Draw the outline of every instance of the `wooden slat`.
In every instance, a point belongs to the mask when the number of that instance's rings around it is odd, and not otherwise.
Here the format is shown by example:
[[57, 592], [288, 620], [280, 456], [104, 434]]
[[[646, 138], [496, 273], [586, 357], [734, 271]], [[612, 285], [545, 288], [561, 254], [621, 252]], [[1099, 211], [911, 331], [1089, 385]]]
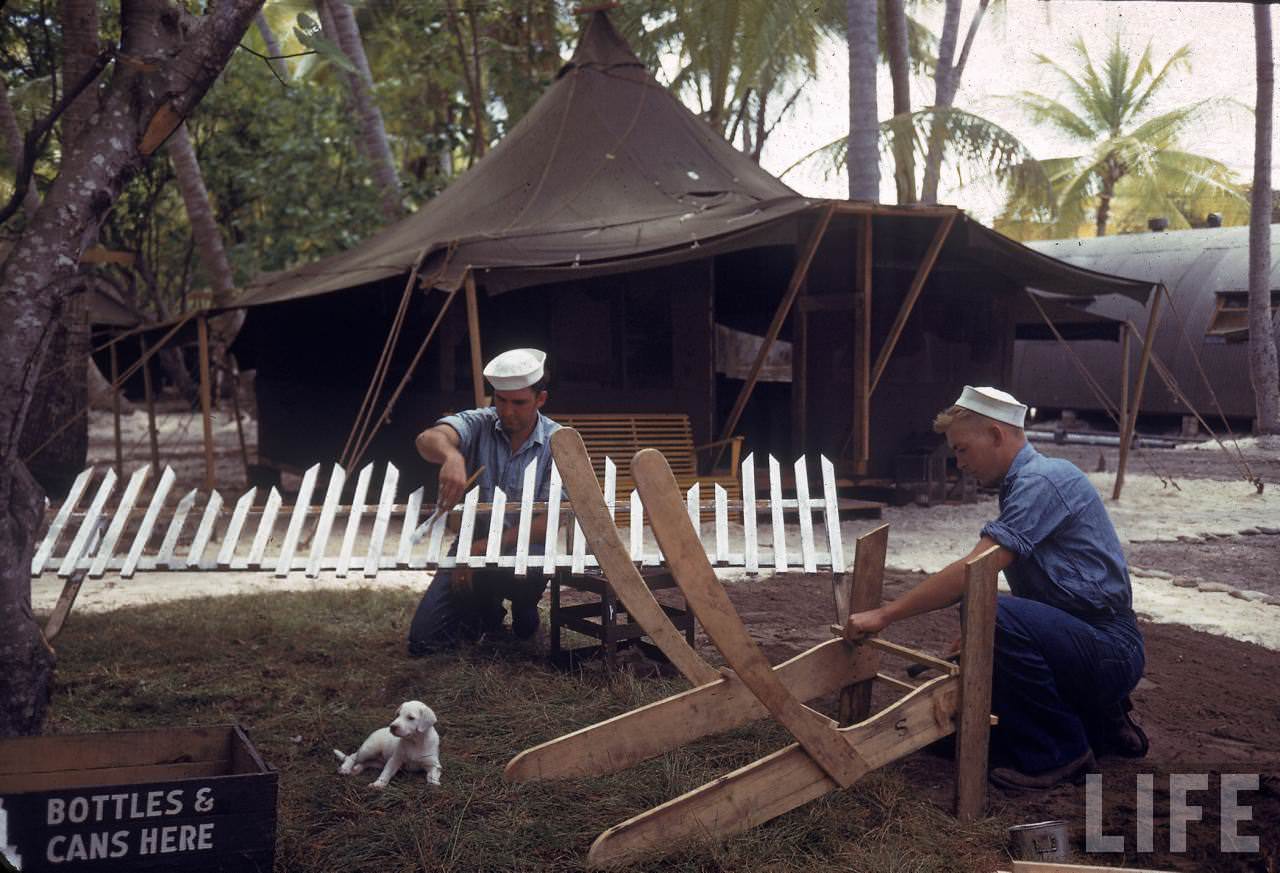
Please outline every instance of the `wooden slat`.
[[823, 455], [821, 461], [825, 518], [830, 559], [831, 571], [838, 575], [844, 573], [846, 568], [843, 551], [841, 527], [838, 505], [838, 497], [833, 464]]
[[61, 577], [69, 576], [79, 561], [86, 553], [90, 538], [96, 531], [99, 518], [114, 487], [117, 478], [114, 469], [108, 469], [77, 532], [74, 537], [56, 573]]
[[256, 569], [262, 566], [265, 553], [283, 499], [278, 491], [274, 486], [270, 489], [246, 563], [247, 567]]
[[517, 529], [516, 560], [515, 569], [518, 576], [527, 574], [533, 514], [533, 506], [536, 489], [537, 459], [536, 454], [526, 466], [521, 483], [521, 503]]
[[961, 694], [956, 743], [957, 778], [956, 783], [956, 814], [959, 821], [974, 821], [986, 814], [987, 772], [997, 594], [997, 572], [995, 561], [999, 547], [993, 546], [965, 564], [965, 595], [962, 604], [962, 646], [960, 656], [960, 680]]
[[424, 499], [424, 488], [420, 486], [411, 493], [408, 499], [403, 519], [396, 557], [396, 566], [403, 568], [408, 567], [412, 549], [414, 544], [414, 533], [417, 527], [422, 503]]
[[363, 574], [368, 579], [376, 576], [380, 566], [384, 541], [390, 522], [398, 480], [398, 470], [394, 464], [388, 463], [384, 477], [374, 524], [366, 557]]
[[[884, 569], [887, 555], [888, 525], [882, 525], [857, 539], [855, 547], [854, 572], [841, 577], [833, 573], [836, 621], [842, 625], [847, 625], [850, 614], [876, 608], [882, 603]], [[870, 714], [872, 686], [868, 681], [850, 685], [842, 689], [838, 702], [838, 718], [842, 725], [863, 720]], [[865, 647], [877, 653], [877, 665], [880, 657], [873, 647]]]
[[96, 555], [88, 574], [91, 579], [103, 576], [107, 562], [113, 555], [115, 546], [123, 532], [140, 491], [150, 472], [150, 465], [138, 468], [131, 476], [123, 495]]
[[782, 500], [782, 493], [779, 463], [771, 454], [768, 459], [769, 463], [770, 497], [774, 561], [775, 571], [780, 573], [788, 571], [788, 557], [786, 544]]
[[438, 566], [441, 556], [444, 535], [447, 530], [450, 510], [438, 511], [432, 528], [424, 566]]
[[337, 578], [345, 578], [350, 568], [356, 539], [366, 506], [366, 501], [374, 465], [371, 461], [359, 473], [349, 512], [338, 563], [335, 571]]
[[727, 491], [717, 482], [714, 486], [715, 514], [715, 537], [716, 545], [715, 560], [717, 564], [725, 564], [729, 562], [728, 541], [728, 522]]
[[809, 498], [807, 462], [805, 456], [801, 455], [794, 463], [801, 541], [801, 557], [804, 573], [816, 573], [817, 563]]
[[332, 470], [320, 516], [312, 541], [305, 575], [310, 578], [314, 578], [319, 574], [321, 561], [324, 556], [338, 504], [339, 504], [346, 477], [346, 472], [342, 465], [335, 463]]
[[549, 576], [555, 571], [559, 529], [559, 516], [563, 498], [561, 475], [553, 460], [550, 476], [547, 526], [545, 536], [544, 559], [543, 569], [545, 575]]
[[53, 552], [59, 535], [83, 494], [95, 468], [91, 467], [82, 471], [76, 478], [50, 526], [33, 559], [31, 572], [33, 576], [42, 573]]
[[506, 495], [501, 488], [495, 486], [494, 494], [490, 514], [490, 524], [486, 545], [485, 564], [497, 564], [501, 551], [505, 517]]
[[483, 561], [482, 557], [467, 559], [471, 552], [479, 491], [479, 487], [474, 487], [464, 496], [463, 511], [457, 542], [458, 542], [457, 557], [458, 561], [467, 565], [475, 565]]
[[173, 570], [173, 555], [186, 518], [196, 500], [198, 493], [198, 489], [192, 489], [178, 503], [156, 558], [156, 564]]
[[292, 568], [292, 561], [310, 506], [310, 502], [320, 467], [318, 463], [305, 471], [299, 490], [294, 508], [274, 571], [277, 577], [287, 576]]
[[186, 565], [189, 569], [200, 567], [217, 519], [222, 507], [223, 499], [219, 492], [215, 490], [211, 493], [187, 556]]
[[630, 542], [629, 554], [633, 562], [642, 563], [644, 559], [643, 550], [644, 532], [643, 511], [643, 504], [637, 491], [632, 491], [629, 496]]
[[757, 524], [755, 482], [754, 453], [750, 453], [742, 462], [741, 476], [743, 499], [744, 533], [744, 563], [747, 574], [757, 574], [759, 569], [759, 555], [757, 533]]
[[141, 557], [168, 494], [177, 477], [171, 467], [166, 467], [160, 478], [136, 535], [119, 574], [125, 578], [131, 577]]
[[256, 495], [257, 487], [255, 486], [239, 498], [235, 507], [216, 560], [217, 566], [225, 568], [230, 567], [233, 560], [243, 526]]

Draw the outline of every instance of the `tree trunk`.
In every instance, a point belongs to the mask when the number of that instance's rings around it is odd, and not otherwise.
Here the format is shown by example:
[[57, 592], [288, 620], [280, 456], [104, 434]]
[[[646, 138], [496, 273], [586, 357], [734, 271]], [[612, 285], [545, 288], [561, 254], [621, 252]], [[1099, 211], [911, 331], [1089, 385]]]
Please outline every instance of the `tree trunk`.
[[[4, 136], [7, 148], [15, 173], [22, 164], [25, 152], [24, 137], [11, 103], [5, 82], [0, 78], [0, 133]], [[31, 219], [39, 208], [40, 198], [33, 179], [24, 197], [23, 206], [27, 218]]]
[[[893, 115], [900, 118], [911, 112], [909, 49], [907, 19], [904, 0], [886, 0], [885, 4], [887, 43], [887, 58], [893, 89]], [[916, 202], [914, 151], [913, 137], [910, 131], [895, 129], [892, 133], [897, 198], [900, 205]]]
[[[487, 113], [485, 107], [478, 54], [474, 51], [468, 56], [467, 44], [462, 32], [456, 2], [452, 0], [446, 0], [445, 5], [448, 22], [458, 56], [473, 120], [473, 133], [470, 151], [470, 162], [473, 163], [487, 152]], [[475, 46], [474, 38], [471, 45]]]
[[878, 119], [876, 85], [878, 58], [877, 0], [847, 0], [847, 36], [849, 59], [849, 125], [847, 160], [850, 199], [877, 202], [879, 197], [879, 180]]
[[[953, 80], [953, 61], [958, 34], [962, 0], [946, 0], [943, 29], [939, 44], [935, 74], [935, 92], [934, 107], [943, 111], [950, 107], [957, 85]], [[946, 120], [936, 115], [931, 123], [922, 188], [922, 201], [929, 204], [936, 203], [946, 139]]]
[[288, 82], [290, 77], [287, 61], [281, 56], [283, 53], [279, 42], [262, 12], [259, 12], [255, 19], [255, 24], [260, 35], [263, 40], [267, 55], [273, 59], [269, 61], [282, 81]]
[[1274, 72], [1271, 26], [1271, 7], [1260, 3], [1253, 8], [1254, 15], [1257, 73], [1257, 95], [1255, 113], [1255, 150], [1249, 237], [1249, 352], [1251, 381], [1254, 389], [1258, 433], [1280, 434], [1280, 373], [1271, 308], [1271, 223], [1272, 184], [1271, 178]]
[[231, 267], [227, 259], [220, 230], [217, 224], [195, 151], [185, 123], [179, 126], [167, 143], [167, 148], [202, 263], [210, 283], [214, 304], [220, 306], [228, 304], [234, 294], [235, 284]]
[[334, 26], [334, 33], [341, 48], [357, 69], [357, 74], [349, 77], [352, 88], [352, 94], [361, 129], [362, 149], [371, 164], [375, 180], [380, 190], [384, 217], [391, 222], [403, 216], [400, 184], [382, 116], [373, 95], [373, 80], [354, 14], [350, 6], [343, 0], [323, 0]]
[[[36, 381], [45, 363], [51, 328], [73, 287], [84, 238], [98, 227], [122, 189], [160, 141], [190, 113], [220, 73], [263, 0], [223, 0], [207, 16], [195, 17], [154, 1], [124, 0], [121, 7], [121, 55], [158, 58], [154, 70], [131, 64], [115, 64], [96, 122], [69, 148], [39, 211], [0, 264], [0, 659], [0, 736], [39, 731], [47, 704], [54, 660], [30, 612], [30, 559], [42, 509], [39, 491], [19, 456], [18, 442], [27, 420]], [[145, 49], [155, 38], [170, 50], [158, 56]]]

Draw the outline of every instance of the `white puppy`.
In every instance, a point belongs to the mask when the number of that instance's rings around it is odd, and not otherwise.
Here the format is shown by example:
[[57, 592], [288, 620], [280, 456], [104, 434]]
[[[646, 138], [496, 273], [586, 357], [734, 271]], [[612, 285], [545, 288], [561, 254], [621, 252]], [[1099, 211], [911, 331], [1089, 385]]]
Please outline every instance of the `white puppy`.
[[380, 765], [384, 768], [371, 786], [378, 789], [386, 787], [392, 777], [402, 768], [412, 771], [426, 770], [430, 784], [440, 785], [439, 737], [434, 726], [437, 720], [433, 711], [424, 703], [414, 700], [401, 704], [394, 719], [389, 726], [374, 731], [354, 754], [347, 755], [334, 748], [334, 752], [342, 762], [338, 771], [342, 775], [358, 774], [368, 765]]

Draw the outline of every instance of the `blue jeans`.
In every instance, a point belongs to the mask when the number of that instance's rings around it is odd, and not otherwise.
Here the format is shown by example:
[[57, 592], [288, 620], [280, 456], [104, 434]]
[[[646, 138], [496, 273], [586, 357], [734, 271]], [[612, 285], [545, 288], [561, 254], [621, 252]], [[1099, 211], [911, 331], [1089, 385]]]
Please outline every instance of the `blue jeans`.
[[1132, 614], [1090, 623], [1056, 608], [1030, 599], [1001, 595], [997, 601], [992, 698], [992, 711], [1000, 719], [992, 734], [991, 751], [994, 763], [1032, 774], [1054, 769], [1080, 757], [1090, 746], [1090, 736], [1097, 737], [1106, 717], [1114, 713], [1141, 678], [1145, 664], [1144, 643]]
[[408, 639], [410, 655], [421, 655], [456, 645], [461, 639], [476, 640], [481, 634], [501, 632], [507, 612], [502, 601], [510, 600], [513, 634], [520, 639], [528, 639], [536, 633], [540, 624], [538, 605], [548, 580], [542, 573], [532, 571], [526, 576], [518, 576], [510, 569], [486, 568], [473, 570], [470, 588], [464, 591], [454, 590], [452, 571], [439, 570], [430, 583], [412, 619]]

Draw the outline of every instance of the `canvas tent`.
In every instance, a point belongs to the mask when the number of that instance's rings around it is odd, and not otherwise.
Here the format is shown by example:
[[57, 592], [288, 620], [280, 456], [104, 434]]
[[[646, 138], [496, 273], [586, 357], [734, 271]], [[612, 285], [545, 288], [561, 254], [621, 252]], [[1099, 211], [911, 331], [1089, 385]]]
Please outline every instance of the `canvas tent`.
[[[243, 367], [258, 371], [260, 453], [268, 460], [294, 466], [338, 457], [393, 320], [402, 319], [404, 339], [392, 352], [384, 394], [412, 362], [414, 349], [437, 317], [441, 324], [369, 457], [393, 457], [413, 466], [412, 435], [441, 413], [474, 403], [476, 362], [517, 344], [548, 348], [553, 375], [552, 412], [686, 412], [698, 442], [711, 441], [725, 428], [748, 432], [758, 451], [818, 451], [848, 456], [852, 423], [886, 416], [881, 452], [893, 451], [896, 421], [915, 425], [968, 378], [1008, 378], [1016, 324], [1036, 318], [1021, 300], [1027, 289], [1070, 295], [1124, 294], [1142, 300], [1149, 285], [1064, 264], [1000, 236], [952, 207], [894, 207], [803, 198], [737, 151], [655, 82], [602, 13], [587, 19], [576, 52], [538, 103], [486, 157], [423, 208], [347, 252], [252, 282], [237, 302], [250, 310], [236, 350]], [[793, 342], [798, 355], [791, 381], [766, 386], [716, 373], [716, 326], [763, 337], [762, 355], [778, 340]], [[1085, 330], [1106, 335], [1115, 325], [1050, 301], [1045, 305]], [[916, 391], [883, 390], [872, 406], [869, 369], [883, 355], [878, 378]], [[861, 439], [862, 468], [878, 460]]]

